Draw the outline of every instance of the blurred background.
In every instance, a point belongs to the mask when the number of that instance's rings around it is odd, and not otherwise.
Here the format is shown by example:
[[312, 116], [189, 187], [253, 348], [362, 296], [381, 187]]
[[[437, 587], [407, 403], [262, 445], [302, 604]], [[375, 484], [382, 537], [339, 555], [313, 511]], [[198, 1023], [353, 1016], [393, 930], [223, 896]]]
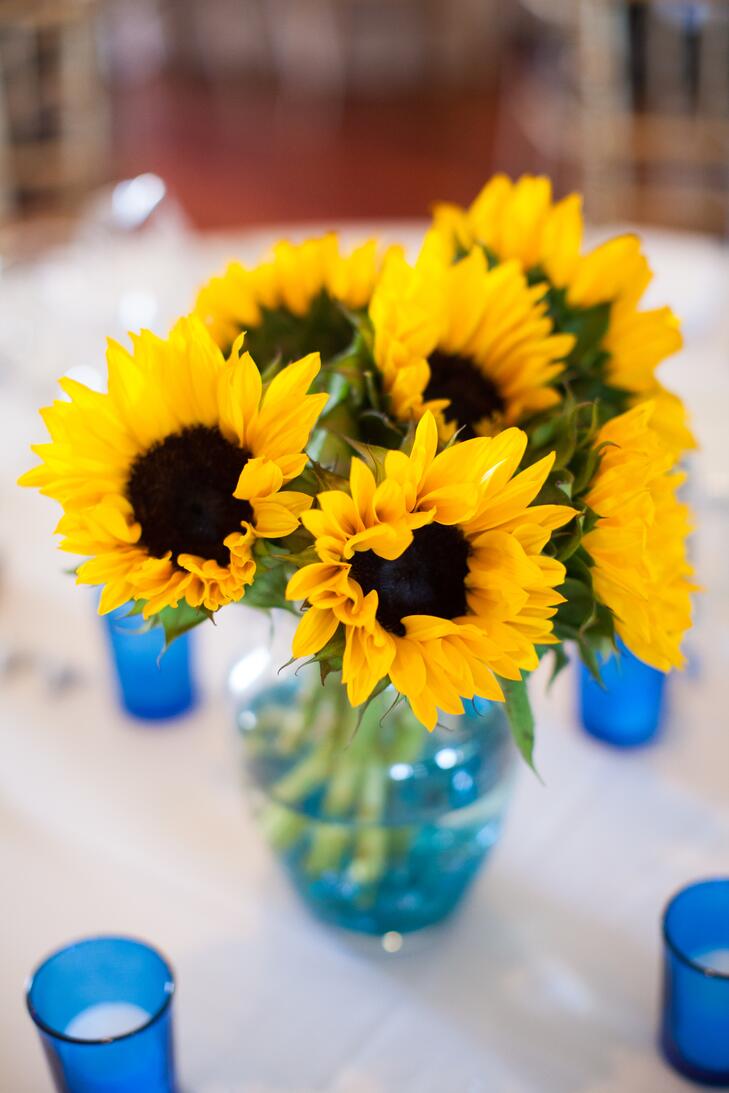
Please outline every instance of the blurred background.
[[727, 224], [729, 129], [729, 4], [668, 0], [240, 0], [1, 0], [0, 5], [0, 214], [5, 225], [51, 218], [59, 232], [99, 184], [152, 171], [161, 176], [192, 227], [214, 229], [278, 222], [421, 217], [435, 198], [469, 201], [494, 169], [515, 173], [539, 170], [551, 174], [559, 192], [581, 187], [592, 222], [630, 220], [725, 234]]

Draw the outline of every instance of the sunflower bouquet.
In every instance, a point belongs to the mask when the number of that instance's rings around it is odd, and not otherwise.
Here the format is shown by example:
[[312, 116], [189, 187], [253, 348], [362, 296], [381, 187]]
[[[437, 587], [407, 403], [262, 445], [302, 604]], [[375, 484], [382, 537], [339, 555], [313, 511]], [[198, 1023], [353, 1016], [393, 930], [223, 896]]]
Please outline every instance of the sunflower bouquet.
[[[352, 804], [351, 736], [375, 702], [391, 703], [402, 755], [415, 753], [426, 729], [463, 712], [464, 700], [503, 703], [518, 747], [531, 764], [534, 733], [525, 680], [550, 649], [558, 670], [566, 661], [565, 642], [599, 675], [599, 653], [621, 639], [636, 656], [664, 671], [682, 666], [680, 642], [691, 621], [692, 571], [685, 551], [691, 518], [679, 497], [682, 455], [694, 445], [683, 404], [657, 380], [656, 367], [682, 343], [673, 311], [640, 307], [651, 273], [637, 237], [626, 234], [585, 252], [580, 197], [554, 201], [546, 178], [496, 176], [468, 209], [438, 205], [419, 254], [411, 263], [399, 246], [383, 251], [374, 240], [346, 253], [335, 233], [298, 244], [282, 242], [255, 268], [234, 263], [200, 289], [191, 315], [179, 321], [165, 339], [146, 332], [108, 348], [108, 390], [99, 394], [67, 378], [60, 383], [66, 397], [42, 412], [51, 440], [34, 448], [41, 462], [20, 480], [61, 502], [61, 548], [86, 558], [75, 571], [80, 584], [101, 585], [101, 613], [128, 603], [150, 625], [163, 625], [169, 641], [232, 603], [293, 610], [299, 616], [291, 656], [317, 662], [325, 687], [306, 701], [335, 702], [336, 749], [327, 741], [304, 771], [295, 769], [282, 793], [300, 799], [325, 782]], [[360, 768], [380, 770], [383, 758], [376, 743], [358, 748]], [[376, 800], [376, 777], [359, 778]]]

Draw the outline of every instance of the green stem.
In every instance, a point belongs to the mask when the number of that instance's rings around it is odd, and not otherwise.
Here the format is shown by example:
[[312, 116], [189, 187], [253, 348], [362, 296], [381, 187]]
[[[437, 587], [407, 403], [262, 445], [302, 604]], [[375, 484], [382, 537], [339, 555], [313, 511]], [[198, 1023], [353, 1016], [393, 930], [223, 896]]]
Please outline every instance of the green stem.
[[351, 840], [351, 832], [346, 825], [338, 824], [311, 822], [311, 839], [310, 848], [305, 862], [305, 866], [309, 874], [315, 877], [331, 871], [335, 871], [340, 867]]
[[[334, 746], [330, 755], [330, 766], [329, 777], [321, 809], [326, 817], [346, 816], [352, 812], [357, 796], [362, 770], [360, 761], [352, 748], [347, 746], [349, 736], [355, 727], [354, 712], [346, 700], [346, 693], [343, 687], [337, 686], [331, 705], [340, 716], [335, 730], [339, 747]], [[312, 822], [310, 832], [310, 849], [306, 861], [307, 869], [313, 876], [339, 868], [351, 841], [351, 829], [346, 825], [337, 825], [324, 821]]]
[[325, 782], [330, 773], [332, 754], [332, 745], [328, 741], [317, 746], [313, 752], [306, 756], [274, 785], [272, 795], [275, 799], [285, 804], [294, 805], [300, 804]]
[[388, 833], [387, 828], [379, 824], [385, 809], [388, 785], [388, 771], [375, 756], [364, 770], [357, 812], [358, 819], [365, 825], [356, 835], [353, 859], [349, 870], [352, 881], [367, 887], [378, 882], [385, 873], [388, 863], [387, 845], [388, 841]]
[[362, 830], [356, 837], [355, 851], [349, 870], [350, 879], [357, 884], [367, 887], [377, 884], [386, 872], [388, 867], [388, 855], [387, 851], [388, 835], [387, 829], [382, 827], [370, 827]]
[[366, 824], [376, 824], [382, 819], [386, 802], [388, 782], [388, 772], [381, 764], [375, 756], [364, 769], [361, 792], [359, 797], [357, 814], [360, 821]]
[[304, 816], [274, 802], [269, 801], [261, 811], [259, 820], [264, 836], [277, 851], [285, 851], [295, 844], [302, 836], [306, 829], [308, 822]]
[[333, 761], [333, 769], [323, 804], [323, 810], [326, 815], [334, 817], [346, 815], [351, 812], [358, 793], [362, 777], [362, 769], [361, 764], [356, 758], [345, 752], [339, 756], [332, 756]]
[[[408, 851], [402, 838], [393, 839], [385, 821], [392, 763], [412, 763], [420, 756], [425, 739], [423, 727], [410, 716], [408, 709], [387, 710], [387, 697], [373, 701], [358, 723], [359, 711], [351, 709], [343, 686], [337, 677], [322, 687], [317, 678], [302, 696], [297, 712], [297, 729], [288, 724], [280, 752], [291, 755], [307, 733], [317, 742], [271, 789], [273, 814], [263, 822], [277, 847], [290, 846], [298, 838], [308, 837], [309, 847], [305, 861], [308, 872], [314, 876], [341, 868], [343, 860], [350, 854], [349, 877], [357, 884], [370, 887], [381, 880], [393, 855], [400, 857]], [[294, 811], [309, 797], [323, 788], [322, 819], [305, 817]], [[286, 824], [280, 812], [286, 812], [291, 818]]]

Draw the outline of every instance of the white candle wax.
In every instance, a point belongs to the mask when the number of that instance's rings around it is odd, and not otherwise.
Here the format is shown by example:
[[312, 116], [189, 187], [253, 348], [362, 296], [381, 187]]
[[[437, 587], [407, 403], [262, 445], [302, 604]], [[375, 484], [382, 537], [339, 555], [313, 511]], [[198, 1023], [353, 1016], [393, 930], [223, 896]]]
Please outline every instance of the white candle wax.
[[694, 958], [695, 962], [712, 971], [729, 975], [729, 948], [718, 948], [697, 954]]
[[151, 1014], [135, 1004], [123, 1002], [97, 1003], [83, 1010], [70, 1021], [65, 1030], [65, 1034], [73, 1039], [84, 1040], [98, 1040], [120, 1036], [139, 1029], [149, 1021]]

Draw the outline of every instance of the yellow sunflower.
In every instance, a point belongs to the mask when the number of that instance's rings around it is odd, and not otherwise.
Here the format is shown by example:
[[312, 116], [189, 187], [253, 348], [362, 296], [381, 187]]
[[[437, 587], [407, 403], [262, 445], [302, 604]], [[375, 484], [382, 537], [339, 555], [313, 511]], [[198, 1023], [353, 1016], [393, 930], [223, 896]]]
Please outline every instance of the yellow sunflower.
[[515, 681], [538, 664], [535, 645], [554, 643], [551, 619], [563, 598], [556, 589], [566, 575], [562, 563], [541, 553], [553, 529], [567, 523], [575, 510], [555, 505], [529, 506], [547, 477], [554, 455], [516, 474], [527, 443], [524, 432], [511, 428], [492, 438], [478, 437], [453, 445], [437, 456], [438, 434], [433, 414], [426, 412], [418, 425], [411, 455], [395, 450], [387, 454], [380, 483], [362, 460], [352, 460], [349, 493], [328, 490], [318, 496], [318, 508], [304, 513], [301, 520], [314, 536], [318, 562], [303, 567], [288, 583], [287, 598], [309, 601], [294, 638], [293, 652], [296, 657], [316, 654], [342, 629], [345, 641], [342, 675], [351, 705], [361, 705], [385, 676], [407, 698], [416, 716], [431, 730], [437, 722], [437, 709], [454, 714], [463, 712], [461, 698], [481, 697], [504, 700], [496, 675]]
[[398, 251], [389, 256], [369, 308], [374, 334], [373, 352], [393, 414], [402, 421], [418, 420], [426, 410], [435, 414], [441, 439], [445, 442], [460, 428], [462, 438], [490, 435], [560, 401], [552, 384], [563, 368], [563, 360], [575, 341], [571, 335], [554, 335], [543, 299], [547, 286], [529, 287], [517, 263], [505, 263], [489, 271], [484, 254], [479, 249], [452, 265], [437, 234], [429, 233], [417, 264], [412, 268]]
[[587, 504], [599, 517], [596, 527], [581, 540], [593, 562], [593, 584], [596, 596], [614, 612], [618, 634], [636, 656], [664, 672], [684, 665], [679, 643], [691, 624], [692, 569], [687, 560], [686, 539], [690, 529], [689, 510], [676, 496], [685, 476], [674, 471], [675, 458], [653, 426], [654, 406], [647, 402], [609, 421], [601, 430], [596, 443], [607, 445], [602, 452], [599, 468], [586, 497]]
[[605, 375], [607, 384], [630, 392], [632, 405], [650, 399], [654, 404], [653, 424], [676, 453], [696, 446], [681, 399], [666, 390], [655, 376], [658, 364], [683, 346], [678, 319], [669, 307], [640, 311], [639, 304], [652, 276], [638, 237], [628, 233], [582, 253], [583, 225], [581, 197], [574, 193], [555, 203], [549, 178], [525, 176], [515, 181], [498, 174], [488, 183], [468, 209], [442, 203], [435, 210], [435, 228], [454, 255], [481, 244], [496, 261], [516, 260], [530, 276], [566, 293], [566, 305], [575, 310], [610, 304], [609, 319], [600, 347], [608, 354]]
[[66, 378], [60, 384], [70, 401], [57, 401], [42, 413], [52, 441], [33, 447], [43, 462], [22, 477], [21, 485], [34, 486], [61, 503], [64, 513], [57, 530], [64, 536], [60, 548], [89, 558], [78, 568], [78, 583], [104, 586], [100, 607], [102, 614], [132, 599], [146, 601], [145, 618], [180, 601], [212, 611], [243, 596], [257, 569], [251, 550], [257, 537], [278, 538], [294, 531], [311, 498], [282, 487], [302, 472], [308, 457], [302, 452], [327, 396], [306, 394], [320, 367], [316, 353], [284, 369], [264, 390], [258, 369], [238, 338], [227, 361], [200, 321], [193, 317], [179, 321], [166, 341], [144, 332], [133, 338], [133, 353], [110, 341], [108, 352], [108, 394], [98, 393]]
[[347, 254], [343, 254], [336, 233], [329, 234], [297, 244], [282, 240], [276, 244], [269, 259], [250, 269], [237, 262], [230, 263], [223, 275], [214, 277], [203, 286], [197, 297], [195, 309], [220, 347], [226, 351], [241, 331], [247, 331], [247, 347], [262, 367], [278, 357], [285, 363], [311, 352], [319, 352], [324, 360], [329, 360], [348, 348], [353, 338], [353, 328], [341, 307], [354, 311], [365, 308], [369, 302], [379, 269], [377, 241], [368, 241]]

